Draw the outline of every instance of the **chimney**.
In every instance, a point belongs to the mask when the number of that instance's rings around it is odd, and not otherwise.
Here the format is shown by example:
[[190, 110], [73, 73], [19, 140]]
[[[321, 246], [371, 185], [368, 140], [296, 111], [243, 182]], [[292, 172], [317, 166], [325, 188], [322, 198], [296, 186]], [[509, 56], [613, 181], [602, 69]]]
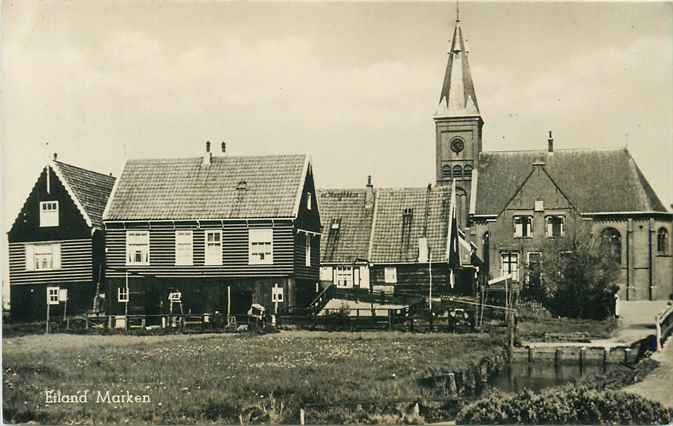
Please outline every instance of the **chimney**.
[[365, 208], [367, 209], [371, 209], [374, 205], [374, 188], [372, 182], [372, 177], [373, 176], [369, 175], [368, 176], [365, 195]]
[[58, 154], [55, 152], [53, 154], [53, 160], [56, 161], [57, 159]]
[[548, 142], [548, 153], [553, 153], [553, 147], [554, 141], [552, 136], [552, 132], [550, 129], [549, 133]]
[[202, 162], [202, 166], [209, 167], [212, 161], [212, 153], [210, 149], [211, 145], [210, 141], [206, 141], [206, 151], [204, 154]]
[[221, 150], [222, 154], [226, 154], [226, 142], [221, 142]]

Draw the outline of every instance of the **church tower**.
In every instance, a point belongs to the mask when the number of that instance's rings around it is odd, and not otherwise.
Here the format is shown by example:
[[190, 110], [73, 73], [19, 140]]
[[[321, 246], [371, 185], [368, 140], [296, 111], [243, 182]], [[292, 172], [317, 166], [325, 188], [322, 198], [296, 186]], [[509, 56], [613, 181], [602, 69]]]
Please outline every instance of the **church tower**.
[[436, 133], [436, 184], [447, 184], [456, 178], [456, 186], [466, 194], [466, 205], [468, 205], [473, 171], [477, 169], [479, 156], [482, 149], [482, 132], [483, 122], [479, 109], [469, 65], [468, 56], [459, 17], [457, 12], [456, 21], [438, 106], [434, 118]]

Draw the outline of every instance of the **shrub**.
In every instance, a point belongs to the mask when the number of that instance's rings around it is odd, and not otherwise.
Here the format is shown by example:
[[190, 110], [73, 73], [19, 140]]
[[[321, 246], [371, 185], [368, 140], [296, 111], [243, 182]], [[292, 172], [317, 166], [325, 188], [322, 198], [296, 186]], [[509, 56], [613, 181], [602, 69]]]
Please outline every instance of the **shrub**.
[[601, 391], [585, 387], [567, 386], [536, 393], [526, 390], [510, 396], [496, 391], [488, 397], [467, 406], [459, 412], [455, 422], [459, 424], [629, 424], [667, 424], [673, 421], [673, 410], [666, 408], [657, 402], [653, 402], [636, 395], [613, 390]]

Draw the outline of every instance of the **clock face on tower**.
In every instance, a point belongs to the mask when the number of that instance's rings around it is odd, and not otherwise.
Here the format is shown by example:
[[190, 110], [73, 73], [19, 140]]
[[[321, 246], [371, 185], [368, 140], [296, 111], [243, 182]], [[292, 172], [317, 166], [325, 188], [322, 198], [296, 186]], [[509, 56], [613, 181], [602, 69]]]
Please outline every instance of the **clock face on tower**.
[[463, 151], [464, 147], [464, 143], [462, 139], [458, 138], [454, 138], [450, 143], [450, 147], [452, 151], [453, 151], [457, 154]]

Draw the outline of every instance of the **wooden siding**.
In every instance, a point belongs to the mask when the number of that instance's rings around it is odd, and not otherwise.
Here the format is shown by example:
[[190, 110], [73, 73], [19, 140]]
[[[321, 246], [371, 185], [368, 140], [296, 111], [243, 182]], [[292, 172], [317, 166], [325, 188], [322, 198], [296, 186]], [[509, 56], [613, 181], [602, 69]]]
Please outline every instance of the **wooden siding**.
[[[297, 228], [319, 233], [321, 232], [321, 227], [318, 200], [315, 188], [312, 172], [312, 168], [309, 168], [304, 184], [297, 216], [295, 223]], [[311, 201], [312, 205], [311, 210], [307, 209], [307, 198], [308, 194], [311, 194]]]
[[11, 285], [34, 284], [51, 284], [81, 282], [93, 282], [92, 261], [92, 239], [75, 239], [69, 240], [41, 241], [61, 244], [61, 269], [44, 271], [26, 271], [25, 262], [25, 245], [30, 243], [20, 243], [14, 242], [9, 244], [9, 273]]
[[[47, 192], [47, 177], [45, 168], [41, 173], [32, 190], [8, 233], [8, 239], [9, 243], [18, 242], [65, 240], [91, 238], [91, 231], [84, 218], [65, 188], [51, 168], [50, 169], [50, 193]], [[40, 227], [39, 221], [40, 213], [40, 205], [41, 201], [59, 201], [59, 227]]]
[[[294, 274], [294, 232], [292, 222], [288, 221], [230, 221], [220, 222], [182, 223], [162, 222], [150, 223], [106, 224], [106, 252], [107, 278], [122, 278], [127, 270], [160, 278], [181, 278], [260, 277], [273, 277], [288, 276]], [[268, 228], [273, 227], [274, 234], [273, 243], [273, 265], [249, 265], [248, 228]], [[126, 265], [126, 230], [148, 230], [150, 234], [150, 265]], [[175, 230], [193, 230], [193, 266], [175, 266]], [[204, 265], [204, 230], [222, 230], [222, 265]]]
[[[385, 283], [385, 274], [384, 276], [385, 265], [375, 265], [370, 268], [370, 282], [372, 286], [394, 286], [396, 294], [404, 295], [415, 294], [428, 296], [429, 290], [429, 269], [427, 263], [418, 263], [414, 264], [405, 264], [389, 265], [397, 268], [397, 283], [393, 284]], [[449, 285], [449, 269], [447, 263], [432, 263], [432, 273], [433, 293], [438, 296], [445, 294], [472, 294], [474, 282], [473, 271], [469, 269], [459, 272], [455, 277], [455, 285], [453, 289]]]
[[306, 249], [305, 245], [306, 233], [298, 232], [295, 236], [294, 263], [295, 267], [295, 274], [298, 279], [310, 280], [314, 282], [319, 281], [320, 257], [320, 235], [311, 235], [311, 267], [306, 267]]

